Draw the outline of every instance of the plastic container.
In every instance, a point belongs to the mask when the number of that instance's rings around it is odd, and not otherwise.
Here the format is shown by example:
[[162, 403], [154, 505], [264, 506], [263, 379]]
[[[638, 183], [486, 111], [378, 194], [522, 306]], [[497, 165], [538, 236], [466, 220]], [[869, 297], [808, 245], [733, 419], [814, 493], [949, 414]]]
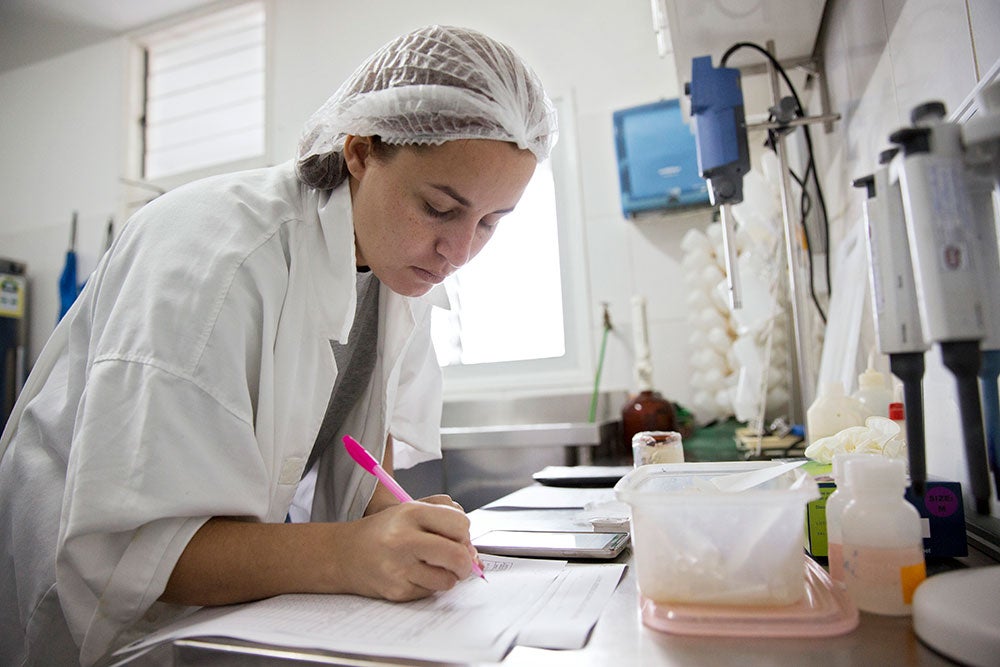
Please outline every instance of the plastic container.
[[634, 466], [653, 464], [684, 463], [684, 455], [681, 434], [673, 431], [643, 431], [633, 435], [632, 442]]
[[847, 428], [855, 426], [863, 426], [867, 418], [872, 415], [868, 409], [857, 399], [846, 395], [842, 383], [838, 382], [833, 382], [826, 384], [823, 390], [807, 411], [807, 433], [809, 445], [824, 437], [834, 435]]
[[870, 411], [873, 416], [889, 417], [889, 406], [893, 399], [893, 394], [884, 374], [878, 371], [869, 362], [869, 367], [858, 376], [859, 389], [852, 395], [866, 408]]
[[710, 490], [712, 477], [778, 465], [772, 462], [715, 462], [640, 466], [630, 472], [615, 485], [616, 498], [630, 505], [634, 561], [639, 589], [643, 597], [659, 605], [686, 603], [713, 605], [789, 605], [797, 602], [805, 592], [802, 545], [806, 503], [819, 497], [817, 483], [799, 468], [759, 486], [736, 494]]
[[836, 586], [818, 563], [807, 557], [804, 562], [806, 596], [794, 604], [777, 606], [726, 606], [687, 604], [659, 605], [644, 597], [640, 597], [641, 619], [649, 627], [666, 633], [698, 636], [747, 637], [828, 637], [848, 633], [857, 627], [859, 620], [858, 612], [844, 590]]
[[872, 454], [836, 454], [832, 460], [832, 474], [837, 486], [833, 493], [827, 498], [825, 506], [825, 514], [827, 530], [828, 560], [829, 574], [834, 583], [841, 588], [845, 587], [844, 578], [843, 543], [841, 525], [843, 511], [853, 498], [853, 494], [845, 473], [845, 465], [848, 460], [876, 456]]
[[883, 615], [902, 616], [911, 614], [913, 593], [926, 576], [921, 520], [917, 509], [903, 498], [906, 485], [905, 466], [902, 461], [876, 457], [846, 460], [845, 473], [854, 497], [844, 510], [841, 522], [843, 541], [844, 577], [849, 596], [860, 610]]

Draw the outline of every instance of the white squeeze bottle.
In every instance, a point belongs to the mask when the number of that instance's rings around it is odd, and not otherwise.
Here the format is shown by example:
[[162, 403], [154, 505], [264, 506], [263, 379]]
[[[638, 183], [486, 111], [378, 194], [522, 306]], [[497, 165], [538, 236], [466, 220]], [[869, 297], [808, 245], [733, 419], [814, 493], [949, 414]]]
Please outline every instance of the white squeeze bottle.
[[845, 465], [847, 460], [877, 456], [873, 454], [844, 453], [834, 455], [832, 462], [832, 475], [836, 483], [836, 490], [826, 498], [825, 513], [827, 529], [828, 559], [829, 573], [834, 582], [843, 588], [845, 586], [844, 573], [842, 526], [842, 515], [844, 510], [853, 497], [853, 493], [845, 473]]
[[888, 417], [888, 408], [893, 399], [893, 394], [886, 380], [886, 376], [874, 368], [873, 361], [870, 357], [868, 368], [858, 376], [858, 390], [852, 395], [857, 399], [875, 416]]
[[858, 399], [846, 395], [842, 382], [836, 381], [827, 384], [823, 387], [818, 397], [807, 410], [807, 434], [810, 445], [823, 437], [834, 435], [847, 428], [855, 426], [864, 426], [866, 418], [873, 415]]
[[913, 592], [926, 577], [921, 520], [918, 512], [903, 496], [906, 487], [905, 464], [900, 460], [875, 456], [850, 460], [845, 461], [845, 474], [854, 497], [844, 509], [841, 521], [843, 545], [844, 578], [848, 593], [859, 610], [883, 615], [902, 616], [911, 614]]

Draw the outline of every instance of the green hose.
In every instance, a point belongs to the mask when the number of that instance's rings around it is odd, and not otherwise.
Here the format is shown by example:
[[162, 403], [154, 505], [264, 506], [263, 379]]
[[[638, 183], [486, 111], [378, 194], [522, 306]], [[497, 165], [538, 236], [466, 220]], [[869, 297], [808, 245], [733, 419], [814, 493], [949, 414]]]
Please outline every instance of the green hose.
[[596, 419], [596, 413], [599, 391], [600, 379], [604, 361], [608, 335], [612, 328], [608, 311], [607, 304], [604, 304], [604, 328], [597, 367], [595, 375], [594, 386], [590, 405], [589, 416], [589, 423], [594, 423]]

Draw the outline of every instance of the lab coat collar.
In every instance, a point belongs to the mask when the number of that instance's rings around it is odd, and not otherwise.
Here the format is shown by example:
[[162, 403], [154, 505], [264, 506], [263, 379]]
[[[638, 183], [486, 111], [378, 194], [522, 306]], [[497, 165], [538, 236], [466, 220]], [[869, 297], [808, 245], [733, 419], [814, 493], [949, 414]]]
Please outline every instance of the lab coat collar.
[[428, 293], [419, 298], [433, 306], [447, 310], [450, 310], [450, 301], [444, 284], [437, 284]]
[[313, 290], [321, 334], [328, 339], [346, 343], [352, 326], [356, 308], [356, 265], [353, 214], [349, 185], [345, 183], [331, 191], [308, 190], [310, 203], [315, 202], [322, 242], [319, 247], [309, 250], [324, 254], [313, 266]]

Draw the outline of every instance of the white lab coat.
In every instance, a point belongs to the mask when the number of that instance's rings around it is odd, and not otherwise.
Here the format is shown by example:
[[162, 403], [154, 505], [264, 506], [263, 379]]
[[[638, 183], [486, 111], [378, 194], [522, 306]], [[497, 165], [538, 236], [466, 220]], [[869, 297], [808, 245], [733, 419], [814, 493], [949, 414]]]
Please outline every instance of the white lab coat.
[[[346, 340], [355, 314], [355, 252], [350, 197], [346, 183], [331, 194], [303, 187], [290, 164], [213, 178], [181, 188], [147, 205], [126, 227], [46, 346], [0, 441], [0, 496], [0, 633], [0, 664], [62, 664], [103, 662], [108, 652], [188, 610], [156, 601], [188, 539], [212, 516], [234, 516], [262, 522], [283, 521], [325, 413], [337, 371], [329, 340]], [[378, 353], [372, 380], [344, 427], [379, 455], [390, 431], [397, 442], [395, 457], [400, 467], [440, 455], [440, 373], [429, 338], [429, 301], [403, 297], [381, 287]], [[329, 509], [323, 519], [346, 520], [361, 517], [375, 484], [358, 466], [343, 467], [335, 475], [339, 488], [316, 491]]]

